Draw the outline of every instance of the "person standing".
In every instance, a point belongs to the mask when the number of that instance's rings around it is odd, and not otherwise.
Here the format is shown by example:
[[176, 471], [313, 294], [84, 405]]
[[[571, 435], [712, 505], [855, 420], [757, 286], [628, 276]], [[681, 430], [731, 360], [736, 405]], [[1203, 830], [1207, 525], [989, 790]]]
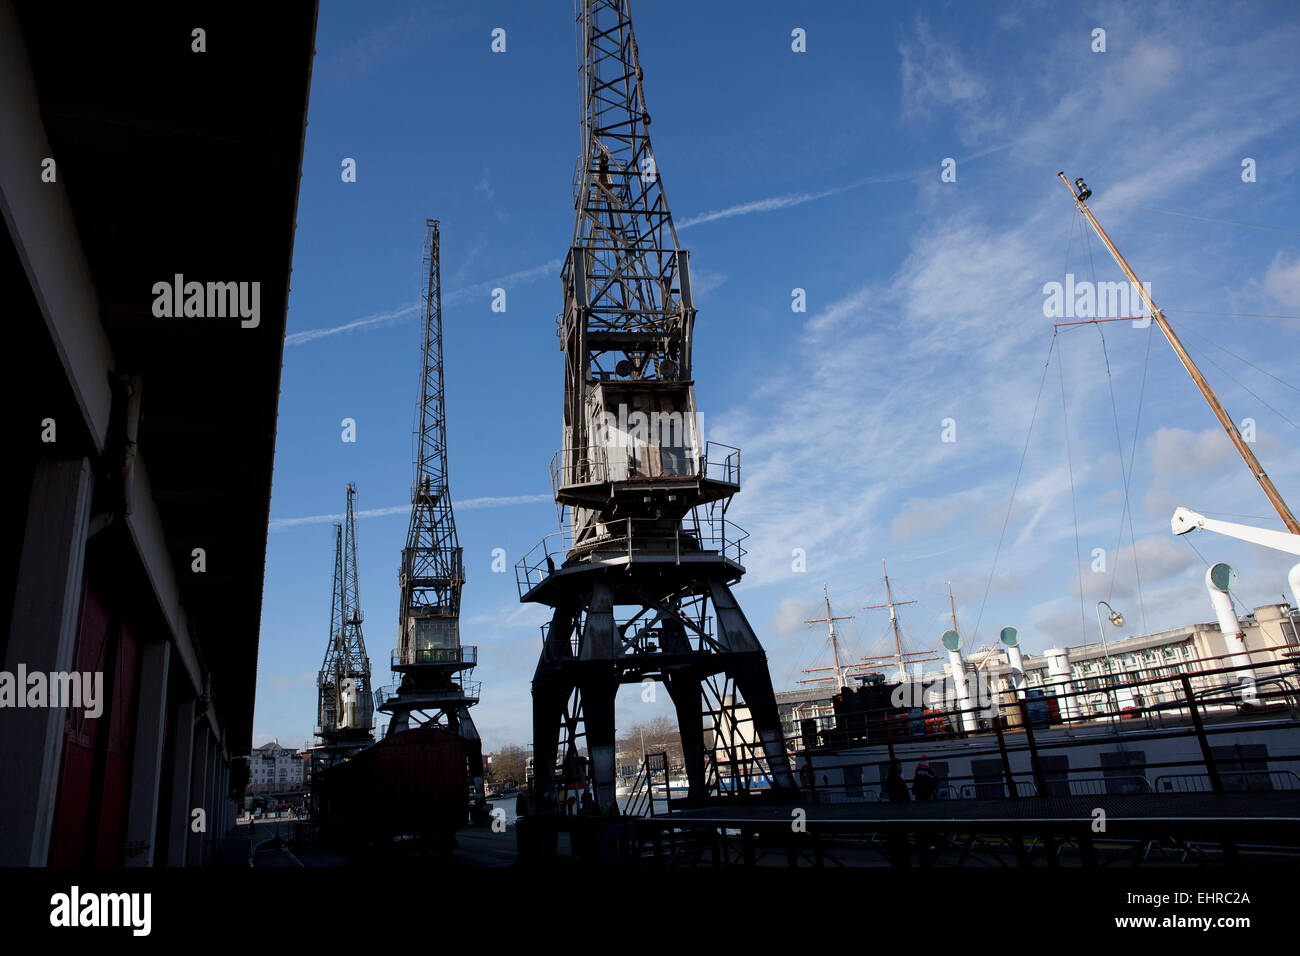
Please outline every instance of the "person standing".
[[937, 782], [936, 777], [928, 762], [928, 757], [923, 755], [921, 761], [918, 765], [915, 772], [912, 787], [912, 794], [917, 801], [931, 801], [937, 799]]
[[887, 799], [891, 802], [910, 802], [911, 796], [908, 791], [906, 783], [903, 776], [901, 762], [895, 759], [891, 762], [889, 772], [885, 782], [885, 788]]

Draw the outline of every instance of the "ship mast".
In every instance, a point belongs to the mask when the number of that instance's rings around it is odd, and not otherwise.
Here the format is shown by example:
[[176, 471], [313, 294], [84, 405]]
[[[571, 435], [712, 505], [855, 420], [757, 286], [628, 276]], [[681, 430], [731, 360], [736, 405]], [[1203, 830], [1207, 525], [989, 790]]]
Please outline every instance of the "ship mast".
[[914, 601], [894, 602], [892, 598], [892, 591], [887, 572], [886, 562], [882, 558], [882, 570], [887, 596], [887, 602], [883, 604], [868, 606], [863, 609], [876, 609], [888, 607], [896, 648], [895, 659], [897, 663], [900, 680], [905, 680], [906, 668], [905, 654], [902, 650], [899, 623], [896, 608], [901, 606], [917, 603]]
[[1206, 400], [1213, 412], [1290, 532], [1300, 535], [1300, 525], [1254, 454], [1243, 439], [1232, 419], [1168, 323], [1164, 315], [1086, 204], [1091, 192], [1080, 177], [1073, 186], [1062, 171], [1057, 174], [1069, 190], [1077, 205], [1145, 304], [1151, 317], [1156, 323]]
[[[841, 664], [837, 632], [835, 626], [835, 622], [841, 620], [852, 620], [853, 616], [844, 616], [836, 617], [832, 615], [828, 593], [828, 586], [824, 584], [824, 594], [826, 610], [826, 618], [807, 620], [805, 624], [828, 623], [829, 639], [833, 650], [835, 678], [841, 690], [848, 686], [847, 673], [848, 668]], [[828, 668], [809, 668], [804, 673], [813, 673]], [[806, 683], [831, 679], [824, 677], [799, 682]]]

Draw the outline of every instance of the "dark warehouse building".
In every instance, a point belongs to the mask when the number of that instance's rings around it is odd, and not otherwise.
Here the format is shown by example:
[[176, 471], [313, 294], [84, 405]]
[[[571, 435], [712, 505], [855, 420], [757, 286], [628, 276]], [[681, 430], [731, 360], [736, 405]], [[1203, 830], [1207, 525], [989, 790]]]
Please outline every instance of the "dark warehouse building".
[[[9, 431], [5, 456], [10, 505], [0, 518], [1, 564], [14, 570], [0, 587], [4, 674], [102, 674], [97, 718], [88, 706], [53, 706], [55, 677], [45, 706], [0, 705], [0, 865], [198, 865], [231, 827], [251, 739], [280, 374], [316, 20], [316, 3], [77, 6], [0, 0], [0, 279], [6, 318], [4, 405]], [[199, 807], [206, 812], [206, 833], [190, 826]]]

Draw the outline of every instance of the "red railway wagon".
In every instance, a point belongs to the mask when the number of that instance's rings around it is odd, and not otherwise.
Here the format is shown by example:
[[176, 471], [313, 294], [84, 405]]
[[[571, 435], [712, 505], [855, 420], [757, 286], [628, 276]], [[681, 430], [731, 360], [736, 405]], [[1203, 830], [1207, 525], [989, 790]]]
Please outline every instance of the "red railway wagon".
[[454, 832], [466, 823], [469, 807], [466, 741], [445, 729], [424, 726], [389, 735], [344, 763], [321, 772], [314, 782], [317, 834], [321, 841], [386, 845], [399, 836], [417, 837], [441, 849], [455, 846]]

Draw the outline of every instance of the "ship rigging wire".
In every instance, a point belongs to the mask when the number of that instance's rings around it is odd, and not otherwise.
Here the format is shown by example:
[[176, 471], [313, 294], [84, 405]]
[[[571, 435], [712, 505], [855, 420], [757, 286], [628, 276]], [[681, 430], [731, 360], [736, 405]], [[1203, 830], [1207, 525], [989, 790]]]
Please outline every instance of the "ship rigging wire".
[[1063, 373], [1063, 358], [1058, 354], [1057, 363], [1061, 394], [1065, 444], [1067, 455], [1067, 470], [1069, 477], [1075, 541], [1077, 578], [1078, 579], [1081, 628], [1081, 636], [1086, 644], [1087, 636], [1085, 606], [1083, 588], [1081, 553], [1077, 507], [1077, 497], [1073, 475], [1071, 442]]
[[[1150, 362], [1153, 324], [1149, 324], [1133, 434], [1126, 464], [1107, 345], [1100, 322], [1079, 323], [1096, 325], [1101, 342], [1123, 482], [1124, 500], [1107, 598], [1113, 597], [1126, 522], [1132, 547], [1137, 595], [1144, 630], [1148, 631], [1130, 494]], [[1060, 326], [1054, 328], [1026, 436], [972, 636], [972, 643], [977, 639], [1013, 511], [1047, 376], [1060, 332]], [[1062, 356], [1057, 354], [1074, 530], [1081, 625], [1085, 642], [1087, 633], [1078, 515]], [[1299, 233], [1278, 228], [1192, 215], [1173, 211], [1107, 200], [1112, 204], [1165, 215], [1298, 237]], [[1180, 324], [1181, 328], [1294, 392], [1300, 389], [1199, 333]], [[1068, 231], [1065, 263], [1068, 270], [1076, 223], [1082, 232], [1092, 280], [1096, 283], [1096, 271], [1088, 232], [1080, 215], [1075, 216]], [[1169, 313], [1234, 317], [1300, 319], [1300, 315], [1222, 312], [1209, 310], [1165, 309], [1161, 313]], [[1300, 426], [1270, 404], [1203, 352], [1197, 350], [1201, 356], [1268, 409], [1299, 431]], [[1210, 563], [1185, 534], [1182, 538], [1208, 568]], [[1230, 595], [1235, 605], [1246, 611], [1234, 595]], [[1264, 516], [1236, 515], [1271, 520]]]
[[1300, 233], [1290, 231], [1275, 227], [1262, 226], [1234, 221], [1199, 216], [1118, 201], [1093, 198], [1093, 204], [1105, 204], [1117, 206], [1122, 206], [1165, 215], [1223, 225], [1227, 225], [1259, 231], [1274, 232], [1289, 236], [1300, 238]]
[[[1099, 323], [1094, 323], [1100, 338], [1115, 429], [1124, 495], [1124, 504], [1120, 518], [1120, 526], [1114, 551], [1107, 601], [1112, 600], [1120, 562], [1124, 526], [1126, 517], [1128, 522], [1139, 608], [1144, 630], [1149, 632], [1145, 611], [1135, 533], [1132, 522], [1130, 491], [1131, 476], [1136, 460], [1135, 454], [1150, 355], [1151, 324], [1148, 320], [1148, 335], [1142, 382], [1136, 415], [1129, 465], [1125, 463], [1112, 375], [1103, 329]], [[1088, 255], [1091, 280], [1095, 289], [1097, 278], [1090, 237], [1081, 214], [1076, 213], [1075, 219], [1083, 236]], [[1083, 587], [1080, 573], [1080, 591], [1081, 613], [1083, 609]]]
[[[1300, 392], [1300, 388], [1281, 379], [1261, 367], [1256, 365], [1245, 358], [1221, 346], [1210, 338], [1180, 323], [1177, 328], [1182, 332], [1188, 333], [1204, 341], [1213, 347], [1238, 360], [1283, 386], [1293, 391]], [[1259, 316], [1262, 317], [1289, 318], [1300, 319], [1300, 315], [1295, 316]], [[1202, 314], [1215, 314], [1213, 313], [1198, 313]], [[1231, 315], [1229, 312], [1222, 315]]]
[[1293, 428], [1300, 430], [1300, 426], [1266, 401], [1216, 362], [1205, 352], [1192, 346], [1188, 346], [1189, 350], [1194, 351], [1203, 359], [1212, 365], [1232, 381]]
[[1112, 599], [1119, 566], [1124, 526], [1127, 519], [1132, 550], [1137, 594], [1144, 632], [1150, 633], [1145, 613], [1145, 608], [1130, 497], [1130, 483], [1136, 460], [1136, 443], [1139, 432], [1150, 354], [1152, 324], [1148, 324], [1146, 356], [1137, 405], [1132, 444], [1130, 448], [1129, 463], [1125, 465], [1117, 406], [1113, 384], [1113, 379], [1103, 330], [1100, 325], [1096, 326], [1101, 342], [1107, 377], [1123, 482], [1124, 504], [1121, 514], [1107, 600]]
[[1052, 355], [1056, 345], [1057, 334], [1054, 330], [1045, 362], [1030, 422], [1010, 497], [986, 585], [975, 627], [972, 634], [972, 642], [977, 640], [980, 626], [1004, 541], [1006, 532], [1014, 505], [1037, 415]]

